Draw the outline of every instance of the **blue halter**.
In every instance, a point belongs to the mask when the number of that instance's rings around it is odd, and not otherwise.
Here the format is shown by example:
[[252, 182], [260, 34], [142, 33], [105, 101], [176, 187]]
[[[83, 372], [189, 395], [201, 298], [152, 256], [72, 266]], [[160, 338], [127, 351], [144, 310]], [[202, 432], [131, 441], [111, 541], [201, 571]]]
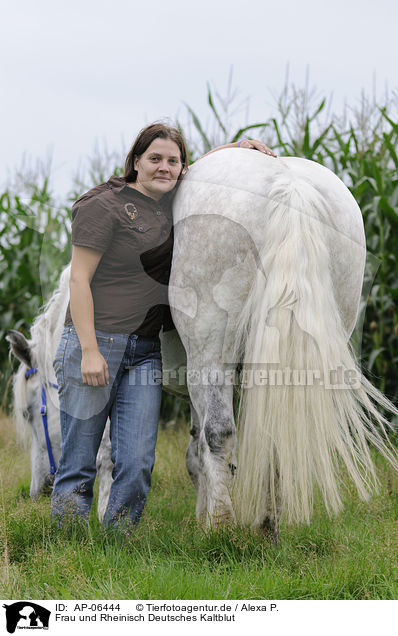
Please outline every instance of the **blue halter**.
[[[53, 476], [56, 471], [51, 445], [48, 429], [47, 418], [47, 402], [45, 388], [42, 383], [41, 391], [42, 401], [42, 405], [40, 411], [42, 418], [45, 437], [48, 455], [50, 466], [50, 472]], [[38, 369], [36, 368], [32, 368], [27, 370], [25, 374], [25, 378], [27, 379], [33, 374], [37, 373]], [[58, 389], [57, 385], [52, 383], [48, 383], [54, 388]]]

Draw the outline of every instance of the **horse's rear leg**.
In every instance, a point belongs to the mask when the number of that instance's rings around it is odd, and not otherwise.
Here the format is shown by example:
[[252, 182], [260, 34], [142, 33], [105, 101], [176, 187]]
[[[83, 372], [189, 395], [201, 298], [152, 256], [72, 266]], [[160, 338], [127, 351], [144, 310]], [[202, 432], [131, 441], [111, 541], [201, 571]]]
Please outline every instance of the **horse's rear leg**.
[[199, 483], [199, 451], [198, 444], [199, 446], [200, 423], [199, 418], [192, 404], [190, 408], [191, 412], [190, 435], [189, 444], [186, 453], [186, 464], [188, 472], [197, 492], [198, 491]]
[[271, 538], [275, 545], [279, 547], [279, 518], [277, 521], [274, 517], [266, 516], [260, 526], [259, 531], [267, 538]]
[[100, 447], [97, 456], [96, 466], [97, 468], [97, 477], [99, 484], [98, 500], [97, 509], [98, 519], [102, 522], [108, 502], [111, 487], [113, 480], [112, 476], [113, 464], [111, 457], [110, 424], [110, 422], [108, 418], [106, 425]]
[[[276, 468], [276, 472], [273, 478], [273, 483], [272, 488], [276, 489], [274, 506], [267, 496], [264, 502], [264, 506], [265, 512], [262, 521], [256, 529], [267, 538], [271, 539], [279, 547], [279, 531], [282, 507], [280, 497], [280, 487], [279, 472]], [[272, 486], [269, 486], [267, 490], [268, 494], [270, 491]]]
[[198, 463], [199, 467], [197, 513], [198, 519], [202, 521], [208, 526], [214, 526], [235, 521], [231, 498], [232, 483], [236, 465], [236, 433], [233, 415], [232, 392], [232, 386], [205, 385], [189, 385], [190, 394], [193, 404], [199, 416], [200, 426], [198, 445]]

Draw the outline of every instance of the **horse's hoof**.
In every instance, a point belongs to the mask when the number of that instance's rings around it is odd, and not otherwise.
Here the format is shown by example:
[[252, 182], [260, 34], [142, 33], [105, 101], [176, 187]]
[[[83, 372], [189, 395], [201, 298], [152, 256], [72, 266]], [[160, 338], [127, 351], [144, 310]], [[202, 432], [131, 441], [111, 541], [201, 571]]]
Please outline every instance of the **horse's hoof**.
[[218, 515], [212, 519], [212, 525], [213, 527], [222, 528], [231, 526], [235, 525], [236, 521], [234, 515], [230, 513], [226, 513], [222, 515]]
[[206, 516], [205, 523], [206, 529], [220, 529], [232, 526], [236, 524], [236, 519], [233, 510], [227, 509], [222, 510], [224, 511], [213, 512], [212, 514], [208, 513]]
[[266, 538], [271, 539], [274, 544], [278, 547], [280, 546], [279, 533], [279, 523], [276, 522], [268, 517], [266, 517], [261, 524], [258, 529]]

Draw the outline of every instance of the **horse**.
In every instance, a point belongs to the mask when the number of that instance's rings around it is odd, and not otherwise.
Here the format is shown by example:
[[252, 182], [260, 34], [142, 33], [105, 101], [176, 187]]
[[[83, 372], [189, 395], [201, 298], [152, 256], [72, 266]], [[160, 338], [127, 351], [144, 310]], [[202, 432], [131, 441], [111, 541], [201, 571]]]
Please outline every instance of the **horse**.
[[[161, 333], [164, 387], [181, 396], [188, 394], [191, 405], [191, 428], [185, 463], [197, 492], [196, 515], [207, 526], [236, 522], [272, 536], [277, 543], [282, 515], [287, 522], [310, 523], [313, 511], [313, 493], [317, 487], [329, 514], [339, 513], [343, 505], [339, 486], [343, 467], [364, 500], [379, 483], [369, 450], [370, 442], [398, 469], [397, 456], [386, 435], [390, 424], [377, 408], [396, 414], [398, 410], [363, 377], [349, 343], [358, 315], [366, 254], [366, 245], [361, 211], [348, 189], [334, 173], [317, 163], [300, 158], [273, 158], [244, 148], [219, 150], [195, 162], [181, 183], [173, 202], [174, 247], [168, 297], [177, 331]], [[46, 310], [32, 328], [32, 346], [42, 383], [51, 387], [53, 375], [52, 362], [62, 327], [67, 301], [68, 268]], [[109, 486], [110, 459], [105, 450], [106, 482]], [[18, 411], [18, 377], [24, 374], [19, 370], [13, 390]], [[239, 406], [234, 410], [234, 394], [238, 394]], [[57, 408], [56, 393], [50, 402]]]
[[[375, 446], [397, 470], [397, 454], [388, 439], [389, 422], [377, 407], [397, 415], [397, 409], [364, 378], [348, 343], [357, 320], [365, 265], [366, 247], [362, 215], [356, 201], [342, 181], [328, 168], [300, 157], [275, 158], [244, 148], [219, 150], [197, 161], [189, 170], [175, 197], [173, 209], [175, 239], [169, 293], [174, 322], [187, 354], [187, 379], [192, 408], [192, 427], [187, 457], [197, 489], [197, 516], [207, 524], [238, 523], [272, 535], [277, 542], [282, 514], [288, 522], [309, 523], [312, 516], [315, 487], [319, 490], [329, 515], [342, 509], [340, 485], [342, 466], [364, 500], [379, 483], [367, 442]], [[236, 428], [234, 409], [234, 371], [238, 363], [252, 382], [241, 382]]]

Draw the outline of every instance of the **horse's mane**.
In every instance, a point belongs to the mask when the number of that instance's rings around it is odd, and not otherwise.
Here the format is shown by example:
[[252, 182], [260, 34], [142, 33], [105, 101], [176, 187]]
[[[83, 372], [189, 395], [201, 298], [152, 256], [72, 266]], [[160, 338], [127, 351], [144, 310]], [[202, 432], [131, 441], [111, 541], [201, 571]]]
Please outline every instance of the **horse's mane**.
[[31, 347], [34, 360], [43, 381], [56, 383], [55, 375], [52, 365], [56, 349], [60, 339], [63, 327], [66, 309], [69, 299], [69, 286], [70, 264], [62, 271], [58, 286], [49, 300], [44, 306], [41, 313], [36, 318], [31, 328], [31, 339], [29, 343]]
[[[38, 381], [45, 384], [49, 399], [52, 394], [51, 388], [55, 391], [48, 383], [56, 383], [54, 371], [52, 367], [52, 363], [61, 334], [67, 305], [69, 298], [69, 284], [70, 266], [68, 265], [61, 274], [58, 286], [33, 323], [31, 329], [31, 338], [28, 342], [32, 355], [32, 365], [38, 369]], [[28, 404], [28, 384], [25, 378], [25, 374], [28, 368], [22, 361], [14, 377], [13, 388], [13, 400], [14, 416], [17, 438], [24, 446], [28, 445], [30, 427], [26, 427], [26, 410], [34, 405]], [[40, 391], [37, 389], [37, 412], [40, 412]], [[28, 382], [35, 382], [34, 376]]]

